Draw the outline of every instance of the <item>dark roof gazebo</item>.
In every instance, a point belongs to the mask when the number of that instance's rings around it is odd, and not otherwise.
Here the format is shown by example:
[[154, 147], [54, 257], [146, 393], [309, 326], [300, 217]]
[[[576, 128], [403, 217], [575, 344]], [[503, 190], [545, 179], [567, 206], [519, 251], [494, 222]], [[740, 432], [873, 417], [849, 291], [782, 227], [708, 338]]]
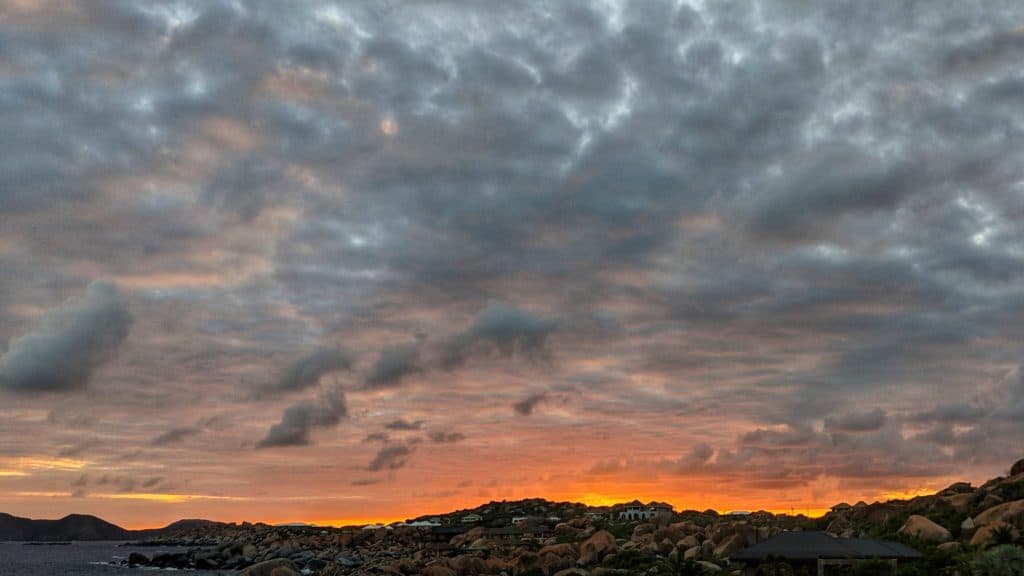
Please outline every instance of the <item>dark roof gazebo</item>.
[[747, 574], [756, 575], [763, 564], [774, 562], [784, 562], [791, 565], [816, 566], [818, 576], [827, 576], [832, 566], [849, 565], [859, 561], [874, 560], [887, 561], [894, 569], [898, 560], [916, 559], [922, 557], [921, 553], [897, 542], [860, 538], [839, 538], [821, 531], [794, 531], [781, 533], [765, 541], [730, 555], [730, 560], [743, 562], [748, 564]]

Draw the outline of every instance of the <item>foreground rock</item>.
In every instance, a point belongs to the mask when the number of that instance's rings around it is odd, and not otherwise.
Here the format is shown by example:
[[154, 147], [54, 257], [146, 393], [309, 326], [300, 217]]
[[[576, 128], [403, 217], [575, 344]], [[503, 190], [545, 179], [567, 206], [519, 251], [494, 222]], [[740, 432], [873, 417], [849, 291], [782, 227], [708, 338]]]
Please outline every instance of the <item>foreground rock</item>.
[[951, 537], [951, 533], [945, 528], [939, 525], [926, 517], [918, 515], [911, 515], [903, 526], [899, 529], [898, 533], [912, 537], [926, 542], [943, 543], [949, 541]]
[[609, 532], [605, 530], [600, 530], [594, 534], [581, 545], [578, 563], [581, 566], [590, 566], [598, 563], [609, 554], [615, 551], [617, 547], [614, 536]]
[[255, 564], [245, 569], [241, 572], [241, 576], [298, 576], [299, 574], [294, 563], [286, 559], [276, 558], [278, 559], [269, 560]]

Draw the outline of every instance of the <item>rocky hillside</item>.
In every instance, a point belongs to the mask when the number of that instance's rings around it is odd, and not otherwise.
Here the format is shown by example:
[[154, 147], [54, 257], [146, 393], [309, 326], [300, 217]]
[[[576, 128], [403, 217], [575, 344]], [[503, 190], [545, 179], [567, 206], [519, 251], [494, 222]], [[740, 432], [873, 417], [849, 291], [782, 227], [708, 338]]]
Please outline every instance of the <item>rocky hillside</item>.
[[933, 495], [871, 504], [859, 503], [853, 506], [837, 506], [822, 519], [828, 532], [843, 536], [864, 535], [868, 536], [901, 537], [925, 546], [932, 546], [950, 553], [971, 548], [985, 547], [1005, 543], [1020, 543], [1024, 526], [1024, 459], [1011, 466], [1008, 476], [995, 478], [977, 487], [964, 482], [955, 483]]
[[35, 541], [105, 540], [121, 540], [135, 537], [131, 532], [94, 516], [73, 514], [57, 520], [33, 520], [0, 513], [0, 540]]

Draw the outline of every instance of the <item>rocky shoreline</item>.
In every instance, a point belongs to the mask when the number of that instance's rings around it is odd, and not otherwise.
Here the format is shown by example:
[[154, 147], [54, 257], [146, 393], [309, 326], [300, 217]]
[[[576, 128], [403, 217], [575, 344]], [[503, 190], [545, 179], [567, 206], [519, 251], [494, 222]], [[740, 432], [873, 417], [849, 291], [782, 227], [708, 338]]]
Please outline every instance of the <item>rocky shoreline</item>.
[[935, 494], [906, 500], [837, 505], [821, 519], [765, 513], [722, 515], [712, 511], [688, 511], [632, 522], [618, 521], [615, 509], [535, 500], [496, 502], [428, 520], [385, 526], [316, 527], [251, 524], [211, 524], [131, 544], [188, 547], [185, 551], [148, 556], [135, 552], [126, 560], [127, 566], [239, 571], [244, 576], [344, 575], [435, 576], [618, 576], [635, 573], [662, 573], [666, 567], [685, 563], [700, 574], [740, 574], [739, 567], [729, 561], [730, 555], [787, 530], [824, 530], [838, 537], [893, 537], [930, 554], [953, 556], [999, 544], [1020, 542], [1024, 523], [1024, 463], [1014, 464], [1009, 476], [993, 479], [979, 487], [959, 482]]

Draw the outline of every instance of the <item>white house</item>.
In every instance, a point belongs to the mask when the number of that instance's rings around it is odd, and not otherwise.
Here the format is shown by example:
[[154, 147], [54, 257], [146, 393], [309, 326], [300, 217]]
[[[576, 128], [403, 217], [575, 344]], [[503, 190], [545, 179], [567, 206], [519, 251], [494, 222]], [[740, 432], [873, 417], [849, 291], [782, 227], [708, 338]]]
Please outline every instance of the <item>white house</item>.
[[653, 519], [671, 519], [674, 514], [672, 507], [666, 504], [657, 503], [645, 504], [638, 501], [634, 501], [623, 505], [618, 505], [616, 512], [616, 516], [618, 520], [633, 521], [645, 521]]
[[481, 522], [484, 519], [478, 514], [473, 513], [465, 515], [461, 519], [461, 523], [465, 524], [469, 524]]

